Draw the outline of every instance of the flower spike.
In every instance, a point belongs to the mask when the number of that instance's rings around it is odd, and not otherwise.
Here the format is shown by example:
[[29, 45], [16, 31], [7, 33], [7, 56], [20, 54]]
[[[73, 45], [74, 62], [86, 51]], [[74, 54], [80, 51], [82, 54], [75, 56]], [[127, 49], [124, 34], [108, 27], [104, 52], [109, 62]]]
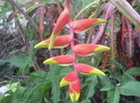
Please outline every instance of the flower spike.
[[62, 87], [70, 84], [78, 80], [79, 80], [77, 71], [73, 71], [71, 72], [64, 76], [66, 77], [62, 78], [62, 80], [60, 82], [60, 87]]
[[85, 56], [89, 56], [95, 53], [97, 53], [110, 50], [110, 48], [106, 46], [101, 45], [89, 44], [79, 44], [74, 47], [74, 52], [78, 55]]
[[[68, 46], [72, 40], [73, 39], [71, 35], [61, 35], [63, 36], [58, 36], [55, 41], [54, 44], [53, 48], [63, 48]], [[35, 49], [42, 48], [47, 48], [48, 47], [50, 43], [50, 39], [47, 39], [41, 42], [34, 46], [36, 47], [34, 47]]]
[[98, 25], [102, 23], [106, 23], [107, 21], [103, 19], [100, 19], [97, 18], [93, 19], [85, 19], [77, 20], [72, 22], [71, 24], [72, 28], [73, 26], [74, 32], [78, 32], [76, 33], [80, 32], [84, 32], [88, 30], [89, 28], [90, 30], [90, 27]]
[[51, 49], [53, 47], [54, 43], [55, 40], [57, 36], [61, 30], [71, 19], [69, 11], [69, 5], [70, 1], [68, 0], [66, 0], [66, 4], [64, 9], [58, 18], [53, 30], [51, 35], [50, 40], [49, 48], [47, 49]]
[[69, 93], [71, 101], [73, 102], [78, 101], [78, 100], [80, 96], [80, 94], [81, 90], [80, 92], [81, 86], [81, 85], [79, 81], [79, 80], [75, 82], [74, 81], [71, 85], [70, 83], [68, 94]]
[[85, 74], [89, 75], [94, 74], [105, 76], [105, 73], [98, 69], [89, 65], [84, 64], [80, 63], [76, 64], [74, 67], [77, 71], [82, 73]]
[[43, 64], [57, 64], [63, 66], [68, 66], [73, 64], [75, 59], [74, 58], [72, 55], [62, 55], [54, 57], [48, 59], [43, 62]]

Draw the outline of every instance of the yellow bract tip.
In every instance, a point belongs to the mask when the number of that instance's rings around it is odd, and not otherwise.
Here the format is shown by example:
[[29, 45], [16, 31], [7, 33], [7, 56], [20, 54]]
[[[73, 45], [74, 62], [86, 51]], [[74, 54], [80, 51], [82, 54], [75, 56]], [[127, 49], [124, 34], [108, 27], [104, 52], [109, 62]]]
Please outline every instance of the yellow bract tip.
[[110, 47], [105, 46], [101, 45], [97, 45], [99, 46], [95, 49], [94, 53], [97, 53], [110, 50]]
[[94, 68], [92, 72], [94, 74], [105, 76], [106, 74], [100, 70], [95, 68]]
[[60, 82], [60, 87], [62, 87], [70, 84], [71, 83], [65, 80], [63, 78]]
[[48, 47], [48, 43], [47, 43], [43, 41], [39, 43], [34, 46], [35, 49], [41, 48], [45, 48]]
[[73, 103], [74, 102], [79, 100], [80, 94], [80, 93], [73, 92], [73, 93], [68, 94], [70, 95], [70, 98]]
[[59, 64], [54, 60], [52, 59], [54, 58], [48, 58], [50, 59], [46, 59], [43, 63], [44, 64]]
[[102, 19], [98, 19], [98, 23], [106, 23], [107, 21], [108, 20]]

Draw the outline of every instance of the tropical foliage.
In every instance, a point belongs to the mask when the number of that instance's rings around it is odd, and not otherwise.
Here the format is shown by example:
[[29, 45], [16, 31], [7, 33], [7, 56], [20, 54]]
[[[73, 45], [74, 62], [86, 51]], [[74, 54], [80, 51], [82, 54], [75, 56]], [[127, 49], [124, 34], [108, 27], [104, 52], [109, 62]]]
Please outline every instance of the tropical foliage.
[[81, 0], [49, 0], [51, 1], [43, 0], [27, 0], [23, 1], [7, 0], [5, 1], [1, 1], [0, 6], [0, 55], [0, 66], [1, 70], [0, 89], [0, 103], [139, 103], [140, 99], [140, 94], [139, 90], [140, 84], [139, 78], [140, 74], [140, 43], [140, 14], [140, 2], [137, 0], [88, 0], [89, 1]]

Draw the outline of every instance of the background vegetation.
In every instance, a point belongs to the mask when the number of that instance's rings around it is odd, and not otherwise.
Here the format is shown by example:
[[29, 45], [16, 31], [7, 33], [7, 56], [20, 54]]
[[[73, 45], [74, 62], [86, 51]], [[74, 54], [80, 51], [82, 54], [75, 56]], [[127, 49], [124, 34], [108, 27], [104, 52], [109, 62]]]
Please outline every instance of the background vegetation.
[[[49, 51], [45, 49], [37, 50], [33, 49], [34, 45], [44, 39], [49, 37], [55, 23], [59, 15], [63, 9], [64, 0], [40, 0], [36, 1], [28, 0], [24, 0], [24, 2], [20, 0], [2, 0], [0, 3], [0, 71], [0, 103], [71, 103], [71, 102], [67, 93], [67, 88], [61, 88], [60, 90], [59, 83], [60, 79], [68, 72], [72, 71], [72, 67], [62, 67], [51, 65], [43, 65], [42, 62], [46, 59], [52, 56], [63, 54], [70, 53], [69, 47], [62, 50], [57, 49]], [[112, 0], [108, 1], [102, 0], [101, 1], [95, 0], [72, 0], [71, 7], [71, 11], [73, 18], [77, 19], [86, 18], [101, 18], [109, 20], [107, 23], [93, 28], [87, 32], [75, 36], [77, 43], [94, 43], [106, 45], [111, 47], [111, 50], [109, 52], [105, 52], [101, 54], [96, 54], [90, 57], [82, 57], [78, 59], [79, 62], [89, 64], [98, 68], [104, 71], [108, 76], [104, 78], [99, 76], [89, 76], [86, 78], [82, 75], [80, 75], [82, 79], [81, 82], [83, 83], [82, 88], [82, 93], [80, 99], [78, 103], [139, 103], [140, 99], [140, 93], [139, 89], [140, 85], [139, 79], [140, 73], [140, 5], [140, 0], [128, 0], [124, 3], [123, 0]], [[61, 32], [67, 33], [67, 27]], [[128, 4], [130, 4], [132, 8], [127, 8]], [[78, 14], [79, 16], [75, 18]]]

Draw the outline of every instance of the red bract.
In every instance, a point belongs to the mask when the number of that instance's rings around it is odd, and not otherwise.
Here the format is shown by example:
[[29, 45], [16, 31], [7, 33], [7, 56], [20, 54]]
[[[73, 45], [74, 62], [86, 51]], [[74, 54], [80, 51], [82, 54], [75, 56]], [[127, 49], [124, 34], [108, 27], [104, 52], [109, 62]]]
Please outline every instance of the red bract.
[[[54, 44], [53, 48], [63, 48], [69, 45], [72, 40], [73, 39], [71, 35], [61, 35], [63, 36], [58, 36], [55, 41]], [[47, 39], [41, 42], [34, 46], [36, 47], [33, 47], [37, 49], [38, 48], [47, 48], [48, 47], [50, 43], [50, 39]]]
[[66, 85], [68, 85], [72, 83], [77, 81], [78, 80], [79, 80], [78, 76], [77, 71], [72, 71], [74, 72], [71, 72], [64, 76], [66, 77], [62, 78], [62, 80], [60, 82], [60, 86], [62, 87]]
[[98, 69], [89, 65], [84, 64], [80, 63], [76, 64], [74, 67], [77, 71], [82, 73], [85, 74], [89, 75], [94, 74], [105, 76], [105, 73]]
[[95, 26], [99, 24], [104, 23], [107, 21], [103, 19], [80, 19], [82, 20], [77, 20], [72, 22], [71, 25], [75, 33], [76, 32], [84, 32], [89, 29], [91, 28], [89, 27]]
[[81, 90], [81, 85], [79, 81], [78, 79], [78, 81], [71, 83], [69, 87], [69, 94], [72, 102], [78, 101], [78, 100], [80, 96], [80, 91], [81, 93], [80, 88]]
[[54, 43], [55, 40], [60, 31], [70, 20], [71, 19], [69, 11], [69, 0], [67, 0], [66, 3], [64, 10], [62, 12], [58, 18], [53, 30], [51, 36], [50, 40], [49, 49], [51, 49], [53, 47]]
[[[39, 43], [34, 47], [37, 48], [41, 48], [48, 47], [48, 49], [55, 48], [62, 48], [67, 46], [70, 44], [73, 54], [71, 55], [62, 55], [54, 57], [52, 57], [48, 59], [43, 62], [45, 64], [55, 64], [65, 66], [73, 65], [74, 69], [75, 70], [65, 75], [60, 82], [60, 86], [62, 87], [68, 85], [69, 85], [69, 91], [68, 91], [70, 98], [72, 102], [78, 101], [81, 91], [81, 86], [80, 81], [78, 75], [78, 73], [82, 73], [88, 75], [93, 75], [95, 74], [105, 76], [105, 73], [98, 69], [89, 65], [84, 64], [80, 63], [77, 63], [76, 60], [77, 55], [86, 56], [88, 56], [94, 53], [98, 53], [104, 51], [110, 50], [110, 48], [106, 46], [101, 45], [89, 44], [81, 44], [75, 45], [74, 38], [75, 40], [75, 32], [82, 32], [88, 30], [90, 27], [95, 26], [99, 24], [104, 23], [107, 21], [103, 19], [97, 19], [99, 18], [93, 19], [85, 19], [73, 21], [70, 16], [69, 9], [70, 0], [66, 0], [65, 8], [64, 9], [60, 15], [53, 29], [50, 39], [47, 39]], [[58, 36], [58, 35], [61, 30], [66, 24], [69, 24], [70, 35], [66, 35]]]
[[48, 59], [43, 62], [45, 64], [57, 64], [63, 66], [67, 66], [72, 65], [75, 60], [73, 56], [71, 55], [62, 55], [54, 57]]
[[103, 51], [107, 51], [111, 49], [110, 48], [106, 46], [101, 45], [89, 44], [79, 44], [74, 47], [74, 51], [77, 55], [86, 56], [92, 55], [94, 53], [98, 53]]

